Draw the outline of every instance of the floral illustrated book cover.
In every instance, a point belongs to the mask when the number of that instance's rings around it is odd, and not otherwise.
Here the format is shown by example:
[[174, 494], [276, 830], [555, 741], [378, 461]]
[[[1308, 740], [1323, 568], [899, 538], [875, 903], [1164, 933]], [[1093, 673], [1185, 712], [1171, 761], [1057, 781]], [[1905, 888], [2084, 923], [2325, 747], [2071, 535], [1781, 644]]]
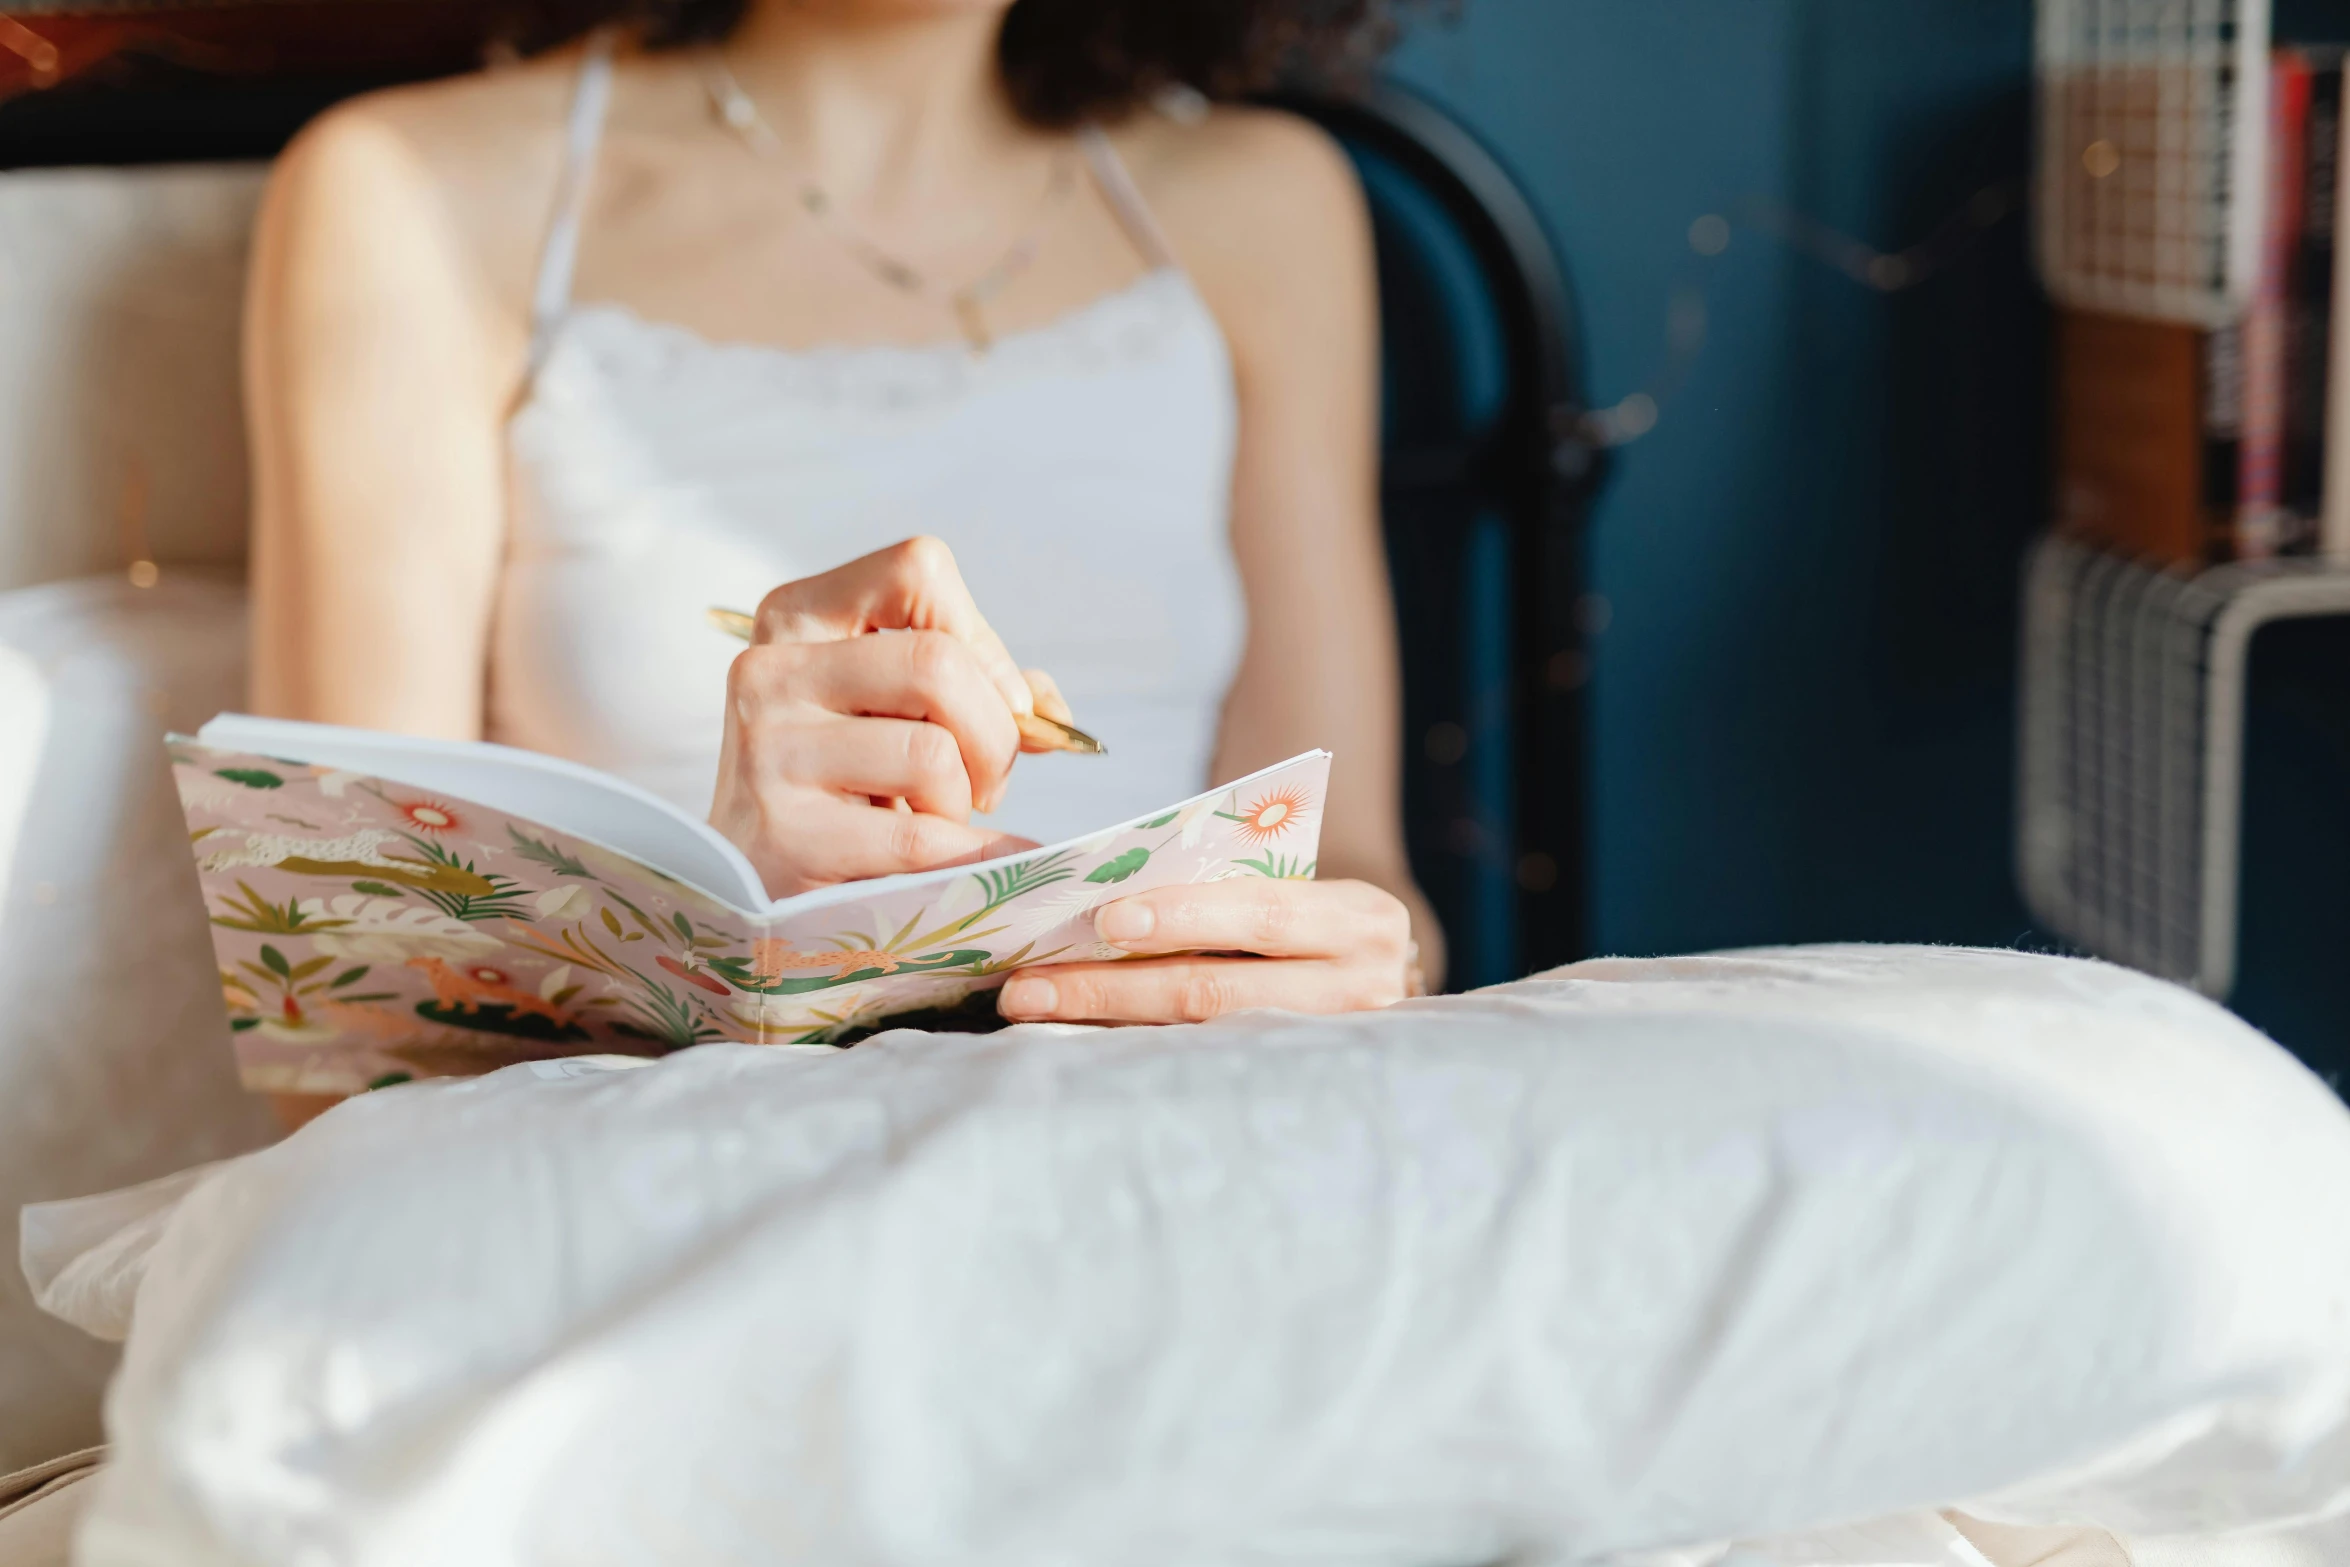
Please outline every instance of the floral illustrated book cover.
[[653, 1056], [712, 1041], [823, 1046], [895, 1014], [955, 1007], [1023, 965], [1114, 958], [1092, 933], [1095, 906], [1148, 888], [1252, 876], [1300, 879], [1313, 876], [1330, 755], [1314, 751], [1127, 823], [999, 860], [768, 900], [749, 864], [708, 825], [606, 774], [494, 745], [436, 742], [228, 715], [169, 745], [207, 909], [243, 1082], [254, 1092], [343, 1094], [422, 1077], [474, 1074], [525, 1060], [598, 1052]]

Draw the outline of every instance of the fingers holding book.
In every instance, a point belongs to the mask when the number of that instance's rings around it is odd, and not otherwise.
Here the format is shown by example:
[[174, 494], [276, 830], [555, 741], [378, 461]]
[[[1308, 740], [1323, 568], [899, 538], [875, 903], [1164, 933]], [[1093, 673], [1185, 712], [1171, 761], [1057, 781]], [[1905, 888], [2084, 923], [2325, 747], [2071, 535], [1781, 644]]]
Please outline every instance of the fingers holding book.
[[1106, 904], [1094, 916], [1100, 940], [1131, 955], [1110, 961], [1059, 965], [1021, 971], [1005, 984], [998, 1004], [1004, 1016], [1019, 1021], [1166, 1023], [1204, 1021], [1233, 1011], [1265, 1007], [1315, 1014], [1382, 1008], [1421, 992], [1408, 912], [1398, 899], [1367, 882], [1251, 879], [1164, 888]]

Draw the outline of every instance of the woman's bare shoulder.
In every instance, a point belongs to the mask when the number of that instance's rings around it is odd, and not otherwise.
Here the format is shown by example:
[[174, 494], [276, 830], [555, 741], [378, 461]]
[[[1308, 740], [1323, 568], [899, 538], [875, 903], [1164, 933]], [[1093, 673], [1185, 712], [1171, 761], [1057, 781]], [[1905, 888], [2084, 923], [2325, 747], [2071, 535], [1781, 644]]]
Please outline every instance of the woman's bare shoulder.
[[1284, 244], [1302, 234], [1309, 236], [1358, 220], [1363, 202], [1351, 162], [1333, 138], [1309, 120], [1280, 110], [1221, 104], [1195, 119], [1154, 113], [1140, 114], [1114, 134], [1150, 201], [1179, 245], [1187, 235], [1207, 239], [1252, 228], [1268, 244]]
[[336, 105], [311, 122], [288, 150], [293, 158], [358, 155], [397, 147], [451, 182], [497, 177], [544, 158], [558, 140], [576, 71], [575, 51], [565, 50], [520, 64], [365, 93]]
[[448, 243], [496, 293], [510, 293], [527, 269], [551, 200], [575, 65], [564, 53], [501, 69], [368, 93], [336, 105], [309, 124], [282, 155], [272, 175], [270, 200], [279, 230], [291, 237], [331, 234], [349, 245], [396, 234], [410, 243], [426, 232]]
[[1352, 164], [1334, 138], [1302, 117], [1266, 108], [1221, 106], [1188, 122], [1157, 114], [1137, 116], [1114, 135], [1171, 244], [1241, 350], [1255, 337], [1284, 338], [1297, 321], [1333, 309], [1357, 315], [1373, 289], [1369, 215]]

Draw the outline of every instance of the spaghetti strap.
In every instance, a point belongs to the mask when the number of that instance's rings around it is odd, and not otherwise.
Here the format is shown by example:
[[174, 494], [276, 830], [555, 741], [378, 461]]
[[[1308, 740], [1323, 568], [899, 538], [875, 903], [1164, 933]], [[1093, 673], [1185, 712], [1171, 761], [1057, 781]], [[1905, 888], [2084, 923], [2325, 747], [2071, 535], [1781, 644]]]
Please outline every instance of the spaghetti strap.
[[583, 213], [611, 93], [615, 30], [606, 27], [595, 32], [587, 43], [568, 116], [563, 156], [550, 223], [545, 237], [532, 294], [530, 367], [535, 373], [555, 329], [569, 309]]
[[1172, 269], [1178, 266], [1170, 243], [1107, 135], [1096, 125], [1089, 122], [1078, 129], [1077, 138], [1105, 200], [1144, 258], [1155, 268]]

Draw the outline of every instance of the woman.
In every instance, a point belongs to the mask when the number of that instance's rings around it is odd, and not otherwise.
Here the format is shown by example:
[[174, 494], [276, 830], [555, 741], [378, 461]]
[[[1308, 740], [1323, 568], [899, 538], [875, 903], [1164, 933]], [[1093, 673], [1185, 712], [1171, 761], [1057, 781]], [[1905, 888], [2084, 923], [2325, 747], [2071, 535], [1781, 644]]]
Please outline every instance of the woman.
[[[1367, 221], [1344, 158], [1299, 121], [1200, 99], [1259, 79], [1278, 48], [1357, 48], [1378, 20], [1365, 0], [691, 0], [507, 71], [365, 97], [320, 119], [279, 164], [259, 231], [249, 310], [249, 404], [256, 448], [255, 706], [287, 716], [526, 745], [616, 771], [712, 817], [778, 892], [960, 861], [1107, 823], [1318, 744], [1337, 753], [1318, 881], [1172, 888], [1104, 906], [1100, 934], [1141, 959], [1015, 974], [999, 1004], [1015, 1020], [1168, 1021], [1259, 1005], [1326, 1011], [1385, 1005], [1414, 990], [1438, 936], [1407, 872], [1398, 819], [1396, 665], [1375, 512], [1375, 305]], [[1016, 758], [1014, 715], [1036, 704], [1101, 731], [1111, 759]], [[702, 614], [769, 591], [754, 648], [733, 660]]]

